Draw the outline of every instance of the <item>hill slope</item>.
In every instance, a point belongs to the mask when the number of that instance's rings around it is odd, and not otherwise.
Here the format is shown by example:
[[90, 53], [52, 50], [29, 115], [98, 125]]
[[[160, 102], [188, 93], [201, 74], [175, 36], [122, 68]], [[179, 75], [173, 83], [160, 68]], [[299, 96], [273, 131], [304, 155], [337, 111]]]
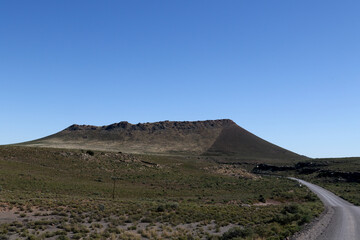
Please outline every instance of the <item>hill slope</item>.
[[73, 125], [53, 135], [40, 139], [20, 144], [20, 145], [65, 148], [83, 148], [97, 150], [103, 150], [118, 151], [130, 153], [143, 153], [192, 154], [219, 155], [236, 156], [242, 158], [290, 159], [300, 159], [304, 157], [272, 144], [252, 134], [239, 126], [231, 120], [227, 119], [215, 120], [187, 122], [166, 121], [151, 123], [147, 123], [131, 124], [127, 122], [121, 122], [101, 127], [88, 125]]
[[241, 158], [254, 159], [264, 158], [269, 159], [296, 159], [305, 158], [304, 156], [300, 156], [294, 153], [275, 145], [264, 140], [251, 133], [235, 124], [224, 127], [219, 135], [216, 139], [212, 146], [207, 150], [206, 155], [233, 155]]

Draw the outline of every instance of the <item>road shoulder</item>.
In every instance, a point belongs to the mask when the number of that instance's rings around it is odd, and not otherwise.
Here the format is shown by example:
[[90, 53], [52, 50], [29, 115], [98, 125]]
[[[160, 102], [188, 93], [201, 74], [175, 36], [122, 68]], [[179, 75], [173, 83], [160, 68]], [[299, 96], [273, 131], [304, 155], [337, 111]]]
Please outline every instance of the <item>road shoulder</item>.
[[318, 217], [314, 219], [308, 224], [306, 224], [302, 230], [294, 235], [289, 239], [293, 240], [314, 240], [319, 238], [324, 232], [330, 223], [335, 212], [333, 207], [329, 206], [325, 206], [325, 209], [322, 214]]

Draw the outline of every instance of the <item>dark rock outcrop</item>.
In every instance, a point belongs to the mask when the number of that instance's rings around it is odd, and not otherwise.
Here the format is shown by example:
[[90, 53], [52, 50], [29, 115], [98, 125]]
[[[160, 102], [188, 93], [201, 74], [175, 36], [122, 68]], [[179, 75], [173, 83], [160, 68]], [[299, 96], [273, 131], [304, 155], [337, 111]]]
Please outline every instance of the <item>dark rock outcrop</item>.
[[332, 178], [343, 179], [348, 182], [355, 182], [360, 183], [360, 172], [344, 172], [328, 170], [321, 170], [317, 176], [318, 177], [328, 177]]
[[295, 167], [291, 166], [277, 166], [265, 164], [259, 164], [251, 171], [254, 173], [260, 173], [268, 171], [272, 172], [281, 171], [286, 171], [295, 170]]

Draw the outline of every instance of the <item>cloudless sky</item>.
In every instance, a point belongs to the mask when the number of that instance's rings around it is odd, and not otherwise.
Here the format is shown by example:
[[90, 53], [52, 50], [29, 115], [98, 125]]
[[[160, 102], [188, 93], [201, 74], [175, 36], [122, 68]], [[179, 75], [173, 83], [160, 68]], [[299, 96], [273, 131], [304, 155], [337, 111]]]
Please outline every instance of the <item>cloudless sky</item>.
[[303, 0], [299, 1], [279, 0], [237, 1], [187, 0], [155, 0], [103, 1], [77, 0], [33, 1], [5, 0], [0, 2], [0, 145], [31, 140], [55, 133], [73, 124], [107, 125], [115, 122], [126, 121], [133, 123], [166, 120], [200, 120], [229, 118], [253, 133], [284, 148], [312, 157], [360, 156], [360, 1]]

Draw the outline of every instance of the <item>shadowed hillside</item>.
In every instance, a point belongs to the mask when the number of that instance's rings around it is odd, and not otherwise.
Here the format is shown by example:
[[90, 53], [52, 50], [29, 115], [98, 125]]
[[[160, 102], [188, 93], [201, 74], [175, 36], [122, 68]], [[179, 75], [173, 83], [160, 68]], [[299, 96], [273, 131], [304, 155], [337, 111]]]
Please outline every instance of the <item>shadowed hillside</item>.
[[290, 160], [304, 158], [304, 157], [274, 145], [254, 135], [240, 127], [231, 120], [227, 119], [215, 120], [187, 122], [166, 121], [151, 123], [145, 123], [133, 124], [126, 122], [121, 122], [105, 126], [77, 125], [73, 125], [56, 134], [37, 140], [20, 144], [20, 145], [65, 148], [103, 150], [118, 151], [130, 153], [185, 154], [200, 154], [217, 156], [221, 155], [234, 156], [242, 158], [286, 159]]
[[207, 150], [206, 155], [226, 155], [235, 156], [239, 158], [248, 159], [285, 159], [294, 160], [307, 157], [299, 156], [299, 155], [277, 146], [262, 139], [242, 128], [235, 124], [224, 127], [219, 135], [216, 139], [211, 147]]

